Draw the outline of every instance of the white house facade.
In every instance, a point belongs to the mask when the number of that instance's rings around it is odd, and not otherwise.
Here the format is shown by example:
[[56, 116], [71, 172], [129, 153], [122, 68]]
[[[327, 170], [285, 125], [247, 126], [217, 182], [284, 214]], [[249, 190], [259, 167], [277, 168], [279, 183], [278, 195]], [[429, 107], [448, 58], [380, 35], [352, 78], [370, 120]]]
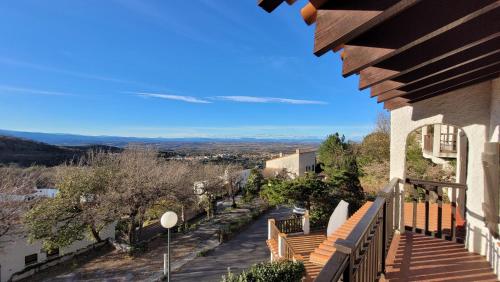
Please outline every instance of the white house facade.
[[266, 169], [277, 170], [285, 170], [291, 178], [299, 177], [304, 175], [308, 172], [314, 172], [316, 168], [316, 150], [310, 150], [296, 149], [296, 151], [294, 154], [286, 155], [280, 155], [280, 157], [270, 160], [266, 161]]
[[[463, 130], [468, 142], [467, 163], [466, 172], [459, 173], [457, 181], [468, 185], [466, 196], [466, 239], [465, 246], [471, 252], [478, 253], [486, 257], [493, 267], [495, 273], [499, 274], [499, 264], [500, 253], [498, 232], [500, 211], [499, 206], [500, 199], [499, 172], [500, 90], [500, 79], [497, 78], [412, 104], [412, 106], [405, 106], [391, 111], [391, 144], [390, 177], [405, 179], [405, 152], [407, 137], [413, 131], [423, 126], [438, 124], [447, 124], [452, 125]], [[400, 183], [401, 191], [405, 187]]]

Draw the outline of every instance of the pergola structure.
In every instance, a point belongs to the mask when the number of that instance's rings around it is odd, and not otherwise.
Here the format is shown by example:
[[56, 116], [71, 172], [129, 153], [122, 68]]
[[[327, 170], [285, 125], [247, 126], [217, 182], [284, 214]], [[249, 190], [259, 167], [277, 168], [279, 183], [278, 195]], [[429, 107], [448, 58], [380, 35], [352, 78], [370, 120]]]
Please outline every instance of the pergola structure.
[[[343, 76], [359, 74], [359, 89], [371, 88], [371, 96], [376, 98], [379, 103], [383, 102], [386, 109], [392, 110], [474, 84], [497, 78], [500, 70], [500, 1], [496, 0], [319, 0], [310, 0], [300, 11], [307, 25], [315, 24], [314, 55], [321, 56], [329, 51], [340, 52], [343, 63]], [[270, 13], [285, 1], [291, 5], [296, 0], [258, 0], [258, 5]]]

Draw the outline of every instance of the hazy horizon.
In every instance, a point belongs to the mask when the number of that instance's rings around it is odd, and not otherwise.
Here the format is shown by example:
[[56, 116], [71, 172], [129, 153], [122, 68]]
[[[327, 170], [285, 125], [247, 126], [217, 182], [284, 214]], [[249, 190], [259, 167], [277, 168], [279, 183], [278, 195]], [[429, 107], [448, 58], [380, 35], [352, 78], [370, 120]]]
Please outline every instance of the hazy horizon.
[[296, 19], [301, 5], [277, 9], [272, 18], [262, 9], [256, 8], [254, 1], [173, 1], [114, 1], [104, 2], [55, 0], [48, 3], [35, 1], [0, 3], [0, 32], [3, 42], [0, 52], [0, 127], [9, 130], [75, 134], [177, 138], [321, 138], [337, 131], [351, 138], [359, 138], [368, 133], [383, 106], [359, 91], [356, 77], [342, 78], [340, 55], [332, 52], [319, 59], [313, 54], [311, 38], [315, 30]]

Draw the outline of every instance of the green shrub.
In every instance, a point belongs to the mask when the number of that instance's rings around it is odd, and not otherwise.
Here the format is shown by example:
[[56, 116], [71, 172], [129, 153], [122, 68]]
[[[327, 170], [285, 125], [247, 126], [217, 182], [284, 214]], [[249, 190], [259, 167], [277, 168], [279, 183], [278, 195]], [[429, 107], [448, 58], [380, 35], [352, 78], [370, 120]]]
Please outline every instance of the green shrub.
[[297, 282], [301, 281], [305, 273], [305, 268], [303, 262], [279, 261], [274, 262], [259, 263], [252, 266], [252, 267], [238, 275], [230, 273], [226, 276], [221, 277], [223, 282]]

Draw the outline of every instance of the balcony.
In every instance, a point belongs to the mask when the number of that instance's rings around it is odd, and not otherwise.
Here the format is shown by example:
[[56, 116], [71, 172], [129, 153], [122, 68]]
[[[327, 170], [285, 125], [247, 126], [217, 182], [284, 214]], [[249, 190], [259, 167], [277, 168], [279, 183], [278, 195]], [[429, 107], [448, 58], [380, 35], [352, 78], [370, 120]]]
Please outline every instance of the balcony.
[[455, 133], [441, 133], [440, 136], [440, 153], [457, 153], [457, 134]]
[[429, 134], [428, 135], [424, 135], [424, 151], [428, 153], [432, 153], [433, 151], [433, 135]]
[[[367, 202], [336, 231], [327, 237], [325, 232], [308, 233], [301, 225], [305, 220], [291, 222], [270, 220], [268, 245], [273, 253], [272, 259], [302, 260], [306, 267], [306, 281], [420, 281], [425, 280], [448, 281], [498, 281], [484, 257], [466, 252], [463, 244], [465, 236], [465, 221], [461, 216], [458, 193], [465, 193], [467, 187], [462, 184], [406, 179], [406, 195], [399, 192], [400, 179], [393, 179], [379, 194], [374, 202]], [[402, 234], [397, 230], [408, 230]], [[282, 226], [295, 226], [289, 229]], [[399, 208], [402, 203], [404, 208]]]

